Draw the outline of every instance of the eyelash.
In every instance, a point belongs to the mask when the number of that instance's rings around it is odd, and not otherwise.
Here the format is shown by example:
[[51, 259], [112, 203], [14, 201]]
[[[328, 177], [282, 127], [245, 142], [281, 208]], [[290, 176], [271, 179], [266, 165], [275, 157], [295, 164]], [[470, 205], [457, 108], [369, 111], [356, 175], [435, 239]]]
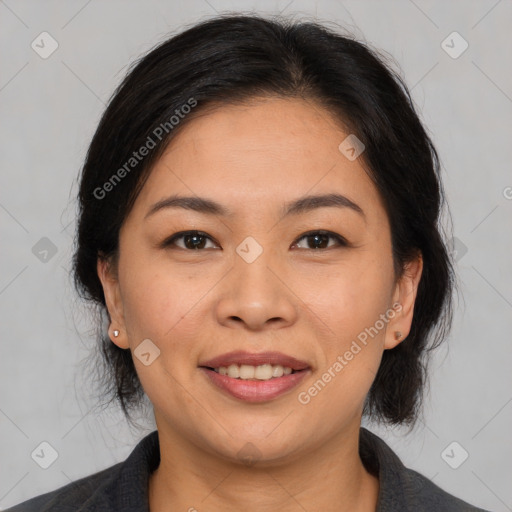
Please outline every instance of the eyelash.
[[[300, 236], [294, 243], [294, 245], [305, 238], [312, 237], [315, 235], [324, 235], [334, 240], [338, 243], [338, 247], [345, 247], [349, 246], [348, 242], [341, 236], [332, 232], [324, 230], [317, 230], [308, 232]], [[162, 244], [162, 248], [166, 248], [175, 245], [176, 240], [182, 239], [186, 236], [197, 236], [207, 238], [212, 241], [215, 241], [209, 236], [203, 232], [195, 230], [187, 231], [177, 233], [165, 240]], [[318, 248], [308, 248], [302, 250], [319, 251], [333, 248], [333, 246], [322, 249]], [[182, 247], [178, 247], [178, 248], [189, 252], [199, 250], [197, 249], [190, 249]]]

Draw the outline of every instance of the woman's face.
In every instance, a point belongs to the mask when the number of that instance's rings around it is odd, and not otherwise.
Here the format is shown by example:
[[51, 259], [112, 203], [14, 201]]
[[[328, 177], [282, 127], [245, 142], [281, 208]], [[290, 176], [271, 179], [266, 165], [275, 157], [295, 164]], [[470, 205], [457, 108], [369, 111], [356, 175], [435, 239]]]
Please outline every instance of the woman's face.
[[[100, 261], [98, 270], [104, 286], [113, 329], [121, 330], [115, 344], [131, 349], [141, 382], [154, 407], [158, 429], [172, 438], [216, 456], [234, 460], [250, 456], [271, 462], [289, 460], [322, 446], [334, 445], [348, 429], [359, 428], [363, 403], [377, 371], [383, 351], [396, 346], [395, 331], [409, 332], [417, 284], [421, 273], [421, 259], [412, 263], [406, 276], [396, 281], [393, 268], [390, 228], [383, 204], [359, 159], [350, 159], [338, 148], [347, 136], [326, 110], [302, 100], [266, 99], [241, 106], [225, 106], [190, 121], [171, 143], [153, 169], [120, 232], [120, 251], [116, 274]], [[338, 199], [310, 201], [286, 213], [289, 206], [304, 197], [338, 195]], [[194, 198], [185, 208], [165, 202], [168, 198]], [[227, 376], [209, 369], [204, 366], [232, 366]], [[262, 359], [245, 359], [234, 351], [262, 355]], [[216, 203], [217, 213], [212, 207], [200, 208], [200, 199]], [[238, 363], [245, 363], [241, 371], [247, 379], [235, 379]], [[288, 372], [280, 366], [296, 369], [291, 375], [266, 378]], [[183, 231], [199, 231], [188, 235], [170, 238]], [[284, 357], [294, 358], [302, 363], [294, 363]]]

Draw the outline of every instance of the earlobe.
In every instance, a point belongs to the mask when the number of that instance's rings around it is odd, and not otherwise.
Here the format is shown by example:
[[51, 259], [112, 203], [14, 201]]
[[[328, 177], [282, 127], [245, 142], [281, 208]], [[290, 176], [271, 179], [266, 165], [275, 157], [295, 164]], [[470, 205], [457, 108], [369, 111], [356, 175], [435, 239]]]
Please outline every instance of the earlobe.
[[121, 348], [125, 349], [129, 348], [125, 327], [122, 301], [120, 293], [119, 284], [117, 277], [108, 259], [99, 257], [97, 261], [97, 273], [102, 285], [107, 309], [111, 322], [109, 329], [109, 336], [112, 342]]
[[412, 324], [414, 309], [418, 288], [422, 273], [423, 267], [423, 259], [420, 252], [418, 256], [406, 263], [403, 274], [398, 281], [395, 288], [393, 305], [400, 305], [395, 310], [397, 311], [394, 317], [389, 323], [386, 333], [384, 348], [391, 349], [395, 347], [400, 343], [406, 340]]

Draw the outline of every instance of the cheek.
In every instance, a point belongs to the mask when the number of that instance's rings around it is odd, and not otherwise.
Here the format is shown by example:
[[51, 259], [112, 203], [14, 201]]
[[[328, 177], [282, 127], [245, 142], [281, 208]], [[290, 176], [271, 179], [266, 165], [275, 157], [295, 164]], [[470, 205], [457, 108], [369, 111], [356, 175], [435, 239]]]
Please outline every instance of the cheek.
[[372, 326], [388, 310], [393, 290], [393, 272], [391, 260], [378, 259], [364, 255], [341, 266], [335, 271], [325, 268], [324, 273], [304, 281], [300, 295], [305, 301], [325, 323], [329, 328], [330, 335], [338, 334], [342, 345], [356, 337], [359, 333]]
[[183, 300], [182, 284], [180, 278], [166, 271], [154, 256], [134, 244], [127, 242], [121, 248], [121, 257], [119, 263], [119, 279], [123, 303], [123, 311], [125, 324], [131, 345], [136, 345], [137, 341], [147, 338], [154, 340], [158, 345], [158, 340], [176, 324], [184, 314], [186, 305]]
[[322, 355], [315, 380], [302, 390], [300, 404], [307, 404], [310, 412], [316, 411], [323, 415], [327, 409], [332, 411], [334, 424], [337, 416], [341, 422], [345, 413], [350, 414], [357, 414], [362, 406], [377, 372], [382, 357], [384, 336], [389, 318], [390, 299], [393, 286], [393, 273], [391, 256], [387, 259], [368, 252], [335, 272], [326, 272], [322, 279], [324, 286], [317, 285], [310, 289], [309, 303], [317, 318], [316, 322], [319, 328], [325, 323], [329, 328], [327, 336], [320, 340]]
[[141, 337], [154, 339], [156, 343], [165, 339], [173, 339], [172, 332], [182, 330], [186, 320], [194, 317], [194, 306], [200, 293], [190, 287], [186, 287], [180, 278], [172, 279], [171, 275], [161, 275], [147, 271], [137, 271], [123, 291], [123, 297], [124, 315], [128, 334], [135, 339]]
[[325, 429], [338, 429], [342, 423], [360, 414], [367, 394], [375, 378], [382, 357], [384, 336], [388, 323], [382, 319], [389, 310], [390, 285], [391, 281], [389, 274], [375, 266], [368, 265], [364, 268], [353, 267], [351, 272], [338, 272], [315, 300], [311, 294], [311, 308], [320, 321], [316, 321], [318, 326], [324, 323], [329, 327], [329, 336], [319, 340], [322, 353], [315, 377], [307, 385], [301, 388], [298, 400], [311, 417], [320, 416], [331, 418], [326, 423]]
[[[199, 290], [187, 286], [189, 280], [178, 273], [162, 272], [150, 264], [149, 258], [144, 265], [128, 264], [119, 268], [119, 277], [122, 284], [124, 319], [130, 346], [138, 375], [144, 389], [154, 404], [165, 403], [169, 400], [183, 404], [189, 397], [180, 393], [181, 387], [179, 383], [188, 382], [190, 369], [184, 362], [195, 358], [193, 352], [195, 348], [194, 331], [202, 324], [195, 307], [201, 294]], [[147, 366], [137, 360], [137, 346], [147, 338], [160, 350], [156, 359]]]
[[[122, 286], [124, 321], [130, 345], [133, 351], [145, 339], [150, 339], [160, 350], [159, 363], [183, 378], [190, 369], [182, 362], [197, 358], [196, 352], [201, 348], [197, 342], [205, 328], [205, 307], [212, 307], [208, 300], [208, 291], [214, 287], [218, 277], [212, 273], [208, 273], [196, 268], [192, 271], [176, 266], [171, 266], [166, 262], [141, 252], [135, 257], [126, 258], [125, 262], [119, 262], [119, 276]], [[140, 366], [139, 373], [145, 369]]]

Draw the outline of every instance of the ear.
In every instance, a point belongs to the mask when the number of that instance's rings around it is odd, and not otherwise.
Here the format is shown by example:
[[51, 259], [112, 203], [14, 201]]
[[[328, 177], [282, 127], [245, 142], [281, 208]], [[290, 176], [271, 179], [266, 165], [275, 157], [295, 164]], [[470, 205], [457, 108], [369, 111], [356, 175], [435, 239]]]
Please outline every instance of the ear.
[[[125, 349], [129, 348], [124, 319], [123, 309], [123, 305], [120, 292], [119, 282], [112, 262], [107, 258], [99, 256], [97, 262], [97, 270], [98, 276], [102, 284], [104, 294], [107, 308], [111, 322], [109, 329], [109, 334], [112, 342], [121, 348]], [[119, 330], [119, 335], [114, 337], [113, 330]]]
[[[406, 263], [403, 274], [396, 283], [393, 295], [393, 308], [395, 311], [395, 315], [389, 322], [386, 331], [384, 346], [385, 349], [392, 349], [407, 338], [412, 324], [415, 300], [417, 295], [418, 287], [422, 273], [423, 267], [423, 259], [420, 251], [415, 258]], [[396, 332], [401, 333], [401, 337], [397, 339]]]

